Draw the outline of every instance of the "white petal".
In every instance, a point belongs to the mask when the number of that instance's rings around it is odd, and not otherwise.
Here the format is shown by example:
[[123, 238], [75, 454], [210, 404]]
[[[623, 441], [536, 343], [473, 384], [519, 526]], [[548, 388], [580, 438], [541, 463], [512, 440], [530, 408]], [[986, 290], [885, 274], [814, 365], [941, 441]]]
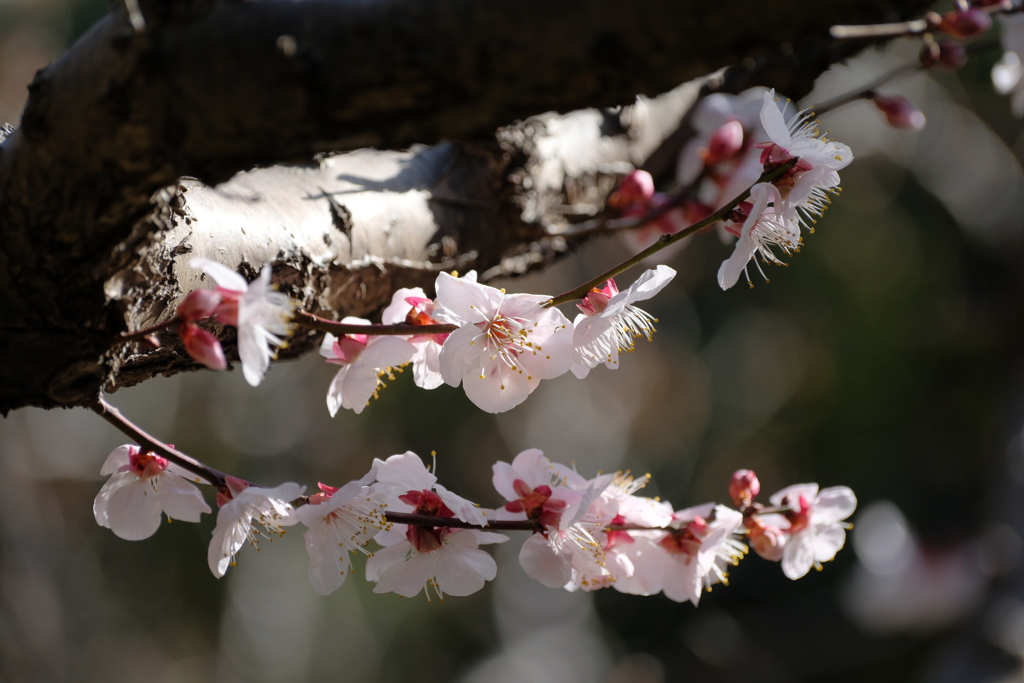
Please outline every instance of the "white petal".
[[[338, 374], [341, 378], [338, 388], [340, 392], [336, 395], [340, 400], [340, 406], [352, 410], [359, 415], [367, 405], [379, 385], [377, 370], [359, 363], [341, 368]], [[333, 382], [330, 388], [332, 391], [335, 387]]]
[[782, 568], [785, 575], [793, 581], [806, 575], [813, 566], [815, 551], [812, 535], [807, 533], [800, 533], [788, 539], [782, 560]]
[[201, 258], [194, 258], [189, 261], [189, 266], [193, 268], [202, 270], [216, 281], [217, 285], [226, 290], [238, 292], [246, 292], [249, 286], [243, 276], [220, 263], [209, 259]]
[[112, 476], [108, 484], [120, 478], [109, 494], [106, 516], [110, 529], [119, 537], [126, 540], [141, 540], [152, 536], [158, 529], [162, 520], [160, 502], [159, 498], [148, 480], [143, 480], [133, 473], [123, 472]]
[[[393, 592], [404, 597], [414, 597], [423, 589], [428, 579], [436, 575], [439, 562], [438, 551], [430, 553], [414, 553], [404, 562], [393, 564], [381, 572], [373, 591], [377, 593]], [[388, 549], [402, 548], [401, 544]]]
[[401, 288], [394, 293], [390, 304], [382, 313], [381, 319], [382, 323], [387, 325], [404, 323], [408, 314], [412, 309], [412, 305], [405, 300], [411, 297], [427, 299], [427, 298], [422, 288], [417, 287], [415, 288]]
[[435, 318], [441, 317], [456, 324], [480, 322], [492, 318], [504, 296], [499, 290], [472, 282], [464, 278], [456, 278], [446, 273], [440, 273], [436, 281], [437, 304], [445, 310], [436, 312]]
[[123, 466], [130, 464], [130, 454], [139, 450], [139, 446], [129, 445], [122, 445], [110, 453], [101, 468], [100, 475], [110, 475], [116, 472]]
[[[447, 544], [435, 553], [439, 554], [436, 580], [442, 592], [455, 596], [467, 596], [482, 589], [486, 581], [492, 580], [496, 575], [496, 564], [489, 554], [482, 550]], [[458, 532], [452, 532], [452, 537]]]
[[811, 515], [812, 522], [816, 524], [827, 524], [836, 522], [846, 519], [856, 510], [857, 500], [852, 490], [844, 485], [822, 489], [814, 500]]
[[499, 358], [485, 360], [482, 372], [477, 370], [470, 370], [463, 377], [463, 387], [468, 398], [479, 408], [490, 413], [501, 413], [509, 410], [525, 401], [531, 390], [526, 372], [506, 366]]
[[414, 346], [403, 338], [390, 336], [371, 337], [367, 346], [362, 352], [358, 360], [367, 366], [374, 368], [382, 368], [401, 365], [409, 362], [416, 350]]
[[784, 505], [788, 497], [794, 504], [802, 496], [806, 499], [808, 503], [813, 503], [818, 493], [818, 485], [814, 483], [799, 484], [792, 485], [781, 490], [772, 495], [769, 500], [773, 506], [778, 507]]
[[366, 577], [368, 581], [378, 581], [381, 574], [387, 571], [394, 565], [404, 563], [408, 554], [412, 551], [412, 545], [406, 541], [404, 543], [391, 546], [376, 552], [366, 561]]
[[200, 514], [211, 514], [211, 509], [205, 501], [200, 491], [196, 486], [177, 475], [165, 472], [154, 478], [157, 482], [157, 491], [163, 512], [170, 518], [183, 521], [196, 523], [200, 521]]
[[431, 490], [438, 479], [428, 471], [419, 456], [410, 451], [405, 453], [391, 456], [386, 461], [374, 460], [377, 472], [377, 481], [386, 484], [394, 485], [403, 491], [416, 490]]
[[785, 149], [791, 144], [791, 137], [783, 114], [775, 100], [775, 92], [773, 88], [764, 94], [760, 116], [760, 121], [771, 141]]
[[650, 299], [661, 291], [676, 276], [676, 271], [665, 265], [659, 265], [654, 269], [647, 270], [626, 290], [628, 294], [626, 298], [629, 303]]
[[247, 382], [254, 387], [260, 384], [269, 366], [272, 355], [269, 346], [268, 339], [263, 329], [254, 325], [239, 325], [237, 336], [239, 357], [242, 363], [243, 374]]
[[486, 525], [487, 520], [479, 506], [464, 498], [448, 490], [440, 484], [434, 484], [434, 490], [443, 501], [448, 508], [452, 510], [457, 518], [465, 522], [482, 526]]
[[845, 543], [845, 531], [839, 524], [830, 524], [823, 526], [818, 526], [814, 527], [813, 546], [814, 560], [818, 563], [830, 561], [834, 558], [837, 552], [842, 549]]
[[[538, 449], [532, 448], [520, 452], [514, 459], [511, 466], [520, 478], [533, 489], [541, 485], [549, 485], [556, 470], [552, 462]], [[507, 500], [515, 500], [519, 497], [513, 492], [513, 497]]]
[[431, 339], [416, 344], [417, 350], [412, 359], [414, 381], [417, 386], [423, 389], [431, 390], [445, 383], [440, 371], [440, 361], [439, 357], [442, 346]]
[[331, 333], [326, 333], [319, 350], [320, 355], [328, 359], [333, 359], [337, 358], [334, 351], [334, 343], [339, 339]]
[[519, 561], [526, 574], [549, 588], [561, 588], [570, 582], [572, 577], [571, 556], [567, 553], [557, 553], [546, 538], [540, 534], [534, 534], [524, 544], [519, 555]]
[[315, 531], [311, 529], [304, 533], [305, 542], [308, 556], [310, 561], [307, 571], [307, 577], [316, 592], [321, 595], [329, 595], [343, 584], [350, 570], [350, 565], [347, 551], [325, 530]]
[[482, 336], [480, 330], [474, 325], [465, 325], [449, 335], [444, 343], [439, 356], [439, 369], [444, 382], [453, 387], [458, 387], [466, 373], [467, 367], [481, 365], [480, 356], [487, 352], [482, 342], [477, 343], [477, 338]]

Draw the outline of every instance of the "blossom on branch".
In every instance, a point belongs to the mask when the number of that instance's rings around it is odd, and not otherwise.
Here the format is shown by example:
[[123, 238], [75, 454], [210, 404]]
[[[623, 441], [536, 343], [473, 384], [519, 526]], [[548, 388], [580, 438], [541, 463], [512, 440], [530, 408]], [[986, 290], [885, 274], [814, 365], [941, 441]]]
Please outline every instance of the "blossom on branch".
[[224, 576], [229, 565], [234, 563], [236, 555], [247, 542], [259, 550], [259, 544], [262, 539], [272, 540], [283, 535], [286, 527], [296, 524], [299, 520], [291, 503], [302, 494], [303, 488], [295, 483], [286, 483], [270, 489], [250, 485], [230, 476], [228, 483], [230, 497], [222, 493], [217, 499], [221, 506], [208, 551], [208, 562], [211, 572], [218, 578]]
[[[320, 354], [330, 363], [341, 366], [331, 383], [327, 395], [327, 404], [331, 417], [335, 416], [341, 406], [358, 414], [369, 404], [370, 399], [378, 395], [378, 390], [383, 384], [380, 380], [381, 375], [392, 377], [392, 368], [408, 363], [412, 358], [416, 350], [409, 342], [402, 338], [389, 336], [345, 335], [339, 338], [328, 332], [321, 345]], [[370, 325], [368, 320], [349, 316], [342, 320], [343, 324]]]
[[[505, 535], [473, 529], [395, 524], [375, 535], [375, 541], [385, 547], [370, 557], [366, 566], [367, 579], [376, 582], [375, 593], [394, 592], [405, 597], [416, 596], [422, 589], [430, 598], [431, 588], [441, 601], [445, 594], [464, 596], [479, 590], [496, 575], [497, 567], [490, 555], [479, 549], [479, 545], [508, 541]], [[462, 521], [483, 526], [486, 522], [485, 513], [474, 504], [437, 484], [435, 476], [428, 471], [416, 454], [409, 452], [373, 462], [378, 478], [372, 490], [386, 496], [388, 510], [444, 518], [456, 518]]]
[[94, 500], [93, 508], [95, 519], [100, 526], [111, 529], [115, 535], [126, 540], [141, 540], [152, 536], [159, 528], [163, 514], [172, 519], [190, 522], [200, 522], [200, 514], [212, 512], [197, 487], [175, 473], [168, 471], [169, 463], [166, 459], [132, 445], [123, 445], [111, 452], [101, 468], [101, 474], [111, 475]]
[[387, 501], [381, 493], [373, 492], [368, 485], [375, 479], [376, 471], [372, 469], [365, 477], [338, 488], [320, 484], [321, 492], [310, 497], [309, 503], [296, 509], [294, 514], [308, 529], [303, 533], [309, 561], [307, 576], [314, 589], [321, 595], [328, 595], [341, 586], [351, 570], [349, 555], [354, 552], [369, 554], [364, 547], [374, 534], [388, 525], [382, 513]]
[[676, 271], [666, 265], [659, 265], [654, 269], [646, 271], [626, 290], [620, 292], [614, 280], [610, 278], [602, 289], [593, 289], [577, 306], [581, 312], [574, 321], [574, 354], [572, 372], [580, 379], [585, 378], [593, 367], [603, 363], [610, 369], [617, 369], [619, 353], [633, 351], [636, 338], [645, 337], [650, 341], [654, 330], [655, 318], [632, 304], [651, 298], [661, 291], [675, 276]]
[[557, 308], [543, 306], [551, 297], [526, 294], [507, 295], [501, 290], [441, 273], [437, 280], [437, 305], [434, 315], [437, 319], [461, 326], [445, 340], [439, 357], [441, 376], [453, 388], [462, 384], [468, 398], [484, 411], [494, 413], [504, 412], [523, 402], [542, 380], [560, 376], [571, 368], [573, 360], [573, 335], [567, 319]]
[[220, 263], [205, 258], [194, 258], [188, 263], [192, 267], [202, 270], [216, 281], [221, 299], [216, 311], [216, 316], [221, 323], [237, 327], [238, 351], [246, 381], [252, 386], [258, 386], [266, 372], [273, 356], [271, 345], [279, 347], [284, 343], [281, 337], [291, 334], [292, 307], [288, 296], [271, 288], [271, 268], [265, 265], [258, 278], [249, 284], [242, 276]]
[[799, 250], [802, 241], [797, 223], [789, 219], [779, 211], [782, 201], [778, 189], [770, 183], [758, 183], [751, 188], [751, 202], [744, 202], [738, 209], [746, 214], [744, 222], [738, 230], [733, 226], [725, 226], [727, 230], [739, 236], [732, 255], [720, 265], [718, 279], [721, 289], [727, 290], [737, 283], [741, 273], [745, 273], [749, 286], [754, 287], [746, 268], [752, 260], [764, 279], [768, 280], [756, 259], [758, 254], [764, 263], [786, 265], [774, 252], [778, 248], [786, 257]]
[[774, 506], [789, 508], [784, 514], [770, 514], [760, 517], [763, 523], [779, 528], [787, 536], [781, 558], [783, 571], [788, 578], [796, 580], [807, 574], [812, 566], [820, 570], [823, 562], [831, 561], [845, 544], [845, 520], [856, 510], [857, 500], [852, 490], [845, 486], [830, 487], [819, 491], [818, 485], [811, 483], [790, 486], [772, 495], [769, 499]]

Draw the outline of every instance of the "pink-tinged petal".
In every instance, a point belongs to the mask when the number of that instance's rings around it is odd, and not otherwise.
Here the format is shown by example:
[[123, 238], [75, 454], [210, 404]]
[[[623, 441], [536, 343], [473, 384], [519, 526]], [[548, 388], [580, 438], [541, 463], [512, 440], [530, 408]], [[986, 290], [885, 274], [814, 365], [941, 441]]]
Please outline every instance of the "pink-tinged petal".
[[830, 525], [814, 527], [813, 544], [814, 560], [819, 563], [826, 562], [833, 560], [838, 551], [844, 547], [846, 535], [844, 529], [836, 523]]
[[[659, 265], [654, 269], [650, 269], [646, 271], [626, 290], [619, 295], [625, 294], [624, 298], [629, 303], [650, 299], [661, 291], [676, 276], [676, 271], [665, 265]], [[618, 296], [613, 298], [613, 303]]]
[[330, 333], [326, 333], [319, 350], [321, 356], [328, 359], [334, 359], [338, 357], [336, 352], [334, 346], [338, 339], [336, 336]]
[[[436, 580], [442, 593], [457, 596], [467, 596], [482, 589], [486, 581], [492, 580], [496, 575], [497, 568], [494, 560], [487, 552], [474, 548], [463, 547], [448, 543], [439, 552]], [[458, 536], [460, 532], [452, 532], [451, 536]]]
[[444, 310], [437, 310], [435, 317], [456, 324], [481, 322], [494, 314], [502, 300], [503, 296], [499, 290], [472, 282], [465, 278], [456, 278], [446, 273], [440, 273], [436, 281], [437, 303]]
[[856, 510], [857, 500], [852, 490], [845, 486], [838, 486], [824, 489], [820, 491], [814, 501], [811, 513], [811, 522], [815, 524], [829, 524], [846, 519]]
[[195, 523], [199, 522], [201, 513], [210, 514], [211, 510], [197, 487], [188, 481], [174, 474], [164, 473], [155, 478], [160, 504], [163, 511], [168, 517], [177, 520]]
[[139, 453], [139, 447], [134, 445], [122, 445], [110, 453], [101, 468], [100, 475], [110, 475], [116, 472], [122, 467], [129, 464], [131, 455]]
[[630, 576], [622, 577], [612, 585], [620, 592], [637, 595], [654, 595], [662, 590], [662, 579], [666, 570], [665, 565], [671, 562], [669, 556], [656, 544], [656, 540], [640, 537], [633, 543], [619, 547], [615, 550], [631, 560], [633, 571]]
[[398, 290], [393, 294], [391, 302], [388, 306], [382, 313], [381, 322], [386, 325], [405, 323], [408, 313], [412, 310], [412, 306], [405, 300], [410, 297], [421, 298], [427, 298], [422, 288], [417, 287], [415, 288], [402, 288]]
[[574, 331], [569, 321], [565, 318], [564, 327], [560, 326], [550, 335], [539, 340], [536, 349], [531, 352], [522, 354], [519, 359], [523, 367], [527, 370], [530, 377], [537, 379], [552, 379], [568, 372], [572, 367], [574, 355], [573, 335]]
[[703, 586], [700, 574], [700, 568], [697, 558], [691, 558], [688, 564], [682, 565], [679, 561], [675, 562], [673, 567], [665, 572], [663, 578], [663, 592], [665, 596], [678, 603], [689, 602], [698, 604]]
[[[379, 593], [393, 592], [404, 597], [414, 597], [423, 589], [428, 579], [436, 576], [440, 558], [438, 557], [439, 551], [428, 553], [422, 553], [414, 552], [405, 562], [392, 564], [386, 569], [379, 573], [379, 577], [373, 591]], [[401, 544], [388, 549], [402, 548]], [[376, 558], [369, 558], [368, 563]]]
[[407, 540], [403, 540], [402, 542], [375, 552], [366, 562], [366, 580], [375, 582], [379, 580], [381, 574], [387, 571], [392, 567], [398, 564], [404, 563], [408, 554], [413, 550], [412, 546]]
[[575, 503], [571, 503], [566, 509], [563, 515], [562, 528], [567, 528], [580, 521], [589, 510], [592, 503], [599, 498], [600, 494], [606, 489], [615, 474], [608, 474], [593, 481], [586, 490], [581, 493], [579, 501]]
[[815, 552], [813, 537], [808, 533], [801, 533], [792, 537], [787, 541], [782, 560], [782, 568], [785, 575], [793, 581], [806, 575], [813, 565]]
[[511, 466], [519, 475], [515, 478], [520, 478], [532, 488], [551, 483], [552, 476], [556, 473], [556, 469], [548, 458], [544, 456], [542, 450], [532, 448], [520, 452], [513, 460]]
[[114, 534], [125, 540], [141, 540], [152, 536], [158, 529], [162, 521], [160, 501], [149, 480], [139, 479], [134, 473], [124, 472], [113, 475], [107, 485], [113, 484], [107, 497], [106, 520]]
[[454, 545], [461, 545], [467, 547], [473, 547], [473, 544], [479, 545], [502, 543], [509, 541], [509, 537], [499, 533], [468, 529], [461, 531], [457, 534], [450, 535], [445, 539], [447, 544]]
[[183, 343], [186, 351], [191, 358], [209, 368], [218, 371], [226, 369], [227, 361], [219, 340], [211, 333], [193, 324], [184, 324], [179, 327]]
[[439, 355], [439, 369], [444, 382], [453, 387], [458, 387], [470, 365], [476, 363], [483, 351], [483, 336], [478, 328], [474, 325], [465, 325], [449, 335], [445, 342]]
[[328, 532], [324, 531], [315, 532], [311, 529], [304, 533], [305, 544], [310, 562], [307, 571], [307, 577], [310, 583], [318, 594], [325, 596], [329, 595], [339, 588], [344, 582], [351, 570], [348, 554]]
[[409, 362], [415, 352], [415, 347], [407, 341], [399, 337], [387, 336], [379, 336], [371, 339], [360, 357], [361, 362], [370, 368], [383, 368], [402, 365]]
[[189, 261], [189, 267], [201, 270], [214, 279], [218, 286], [226, 290], [237, 292], [245, 292], [248, 288], [248, 284], [243, 276], [220, 263], [209, 259], [201, 258], [194, 258]]
[[391, 456], [385, 462], [375, 458], [374, 463], [377, 473], [377, 481], [384, 484], [390, 484], [404, 491], [415, 490], [431, 490], [438, 479], [428, 471], [419, 456], [409, 450], [408, 452]]
[[769, 500], [772, 506], [777, 507], [784, 505], [787, 498], [795, 502], [802, 496], [808, 501], [814, 501], [817, 496], [819, 489], [817, 483], [800, 484], [792, 485], [781, 490], [772, 495]]
[[785, 148], [791, 144], [791, 138], [787, 124], [782, 112], [777, 104], [774, 89], [764, 93], [760, 117], [761, 124], [772, 142]]
[[468, 398], [480, 409], [490, 413], [501, 413], [509, 410], [525, 401], [531, 390], [526, 373], [507, 366], [498, 358], [486, 359], [482, 371], [470, 370], [463, 376], [463, 387]]
[[564, 317], [557, 308], [543, 308], [543, 304], [550, 300], [550, 296], [544, 295], [522, 294], [510, 294], [504, 296], [500, 310], [501, 314], [506, 317], [523, 318], [537, 321], [541, 324], [551, 324], [555, 321], [547, 319], [552, 314], [557, 314]]
[[572, 576], [571, 555], [567, 553], [557, 553], [546, 538], [541, 534], [534, 534], [524, 544], [519, 555], [519, 561], [526, 574], [549, 588], [562, 588], [571, 581]]
[[673, 515], [676, 521], [684, 524], [693, 521], [698, 517], [707, 518], [715, 508], [715, 503], [708, 503], [696, 506], [677, 511]]
[[246, 325], [239, 325], [237, 340], [239, 357], [242, 363], [243, 375], [250, 386], [259, 386], [269, 366], [271, 359], [271, 353], [268, 346], [264, 330], [254, 326]]
[[736, 244], [732, 254], [720, 267], [718, 274], [718, 279], [721, 289], [727, 290], [736, 284], [749, 261], [758, 249], [752, 235], [753, 230], [757, 222], [766, 210], [768, 202], [777, 200], [778, 192], [770, 183], [760, 183], [752, 186], [750, 197], [752, 201], [752, 207], [741, 229], [740, 237]]
[[447, 506], [455, 515], [459, 519], [465, 522], [482, 526], [486, 525], [487, 520], [483, 513], [482, 509], [477, 505], [468, 500], [449, 491], [440, 484], [434, 484], [434, 490]]
[[514, 488], [514, 480], [521, 479], [522, 475], [511, 464], [501, 461], [497, 461], [492, 467], [492, 483], [497, 492], [508, 501], [514, 501], [520, 499]]
[[445, 382], [440, 372], [440, 359], [441, 345], [431, 340], [417, 344], [417, 350], [412, 359], [414, 381], [417, 386], [423, 389], [430, 390], [438, 387]]
[[345, 365], [337, 372], [328, 389], [326, 400], [330, 415], [334, 417], [340, 408], [344, 407], [352, 410], [358, 414], [362, 412], [377, 387], [378, 381], [376, 373], [373, 369], [362, 366]]

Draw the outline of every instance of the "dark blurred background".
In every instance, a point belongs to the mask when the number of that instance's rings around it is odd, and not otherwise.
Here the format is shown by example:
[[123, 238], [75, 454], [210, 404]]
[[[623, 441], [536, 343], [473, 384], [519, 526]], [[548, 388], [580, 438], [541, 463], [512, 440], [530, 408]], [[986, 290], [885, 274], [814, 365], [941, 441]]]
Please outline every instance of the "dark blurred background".
[[[335, 369], [313, 357], [273, 367], [263, 385], [252, 390], [238, 372], [161, 377], [110, 398], [144, 428], [218, 468], [261, 482], [343, 483], [365, 472], [373, 457], [437, 450], [441, 483], [488, 507], [501, 502], [490, 486], [490, 465], [532, 446], [588, 475], [617, 468], [654, 474], [646, 493], [670, 499], [677, 508], [724, 498], [731, 470], [755, 468], [767, 493], [800, 481], [851, 485], [861, 501], [846, 549], [821, 572], [791, 583], [777, 566], [750, 556], [696, 608], [662, 598], [552, 591], [528, 579], [517, 565], [518, 539], [496, 549], [500, 575], [480, 593], [439, 604], [378, 594], [358, 575], [327, 599], [315, 594], [305, 579], [306, 556], [297, 530], [257, 554], [247, 549], [222, 581], [211, 577], [204, 558], [213, 522], [168, 524], [146, 542], [126, 543], [95, 524], [91, 511], [103, 459], [125, 439], [88, 411], [18, 410], [0, 421], [0, 681], [273, 681], [351, 680], [624, 682], [699, 681], [1020, 681], [1024, 651], [1024, 568], [1019, 564], [1024, 517], [1024, 272], [1021, 267], [1024, 221], [1023, 127], [988, 82], [998, 48], [974, 58], [961, 73], [906, 76], [883, 90], [908, 96], [929, 118], [922, 133], [895, 132], [869, 103], [854, 103], [822, 121], [858, 158], [842, 175], [844, 191], [789, 268], [770, 268], [771, 283], [720, 291], [714, 273], [729, 251], [712, 233], [693, 242], [672, 263], [680, 276], [647, 308], [662, 321], [653, 343], [640, 345], [614, 372], [599, 368], [583, 383], [568, 375], [543, 384], [525, 404], [502, 416], [485, 415], [448, 386], [427, 394], [402, 375], [364, 413], [329, 418], [323, 399]], [[0, 0], [0, 119], [16, 125], [31, 76], [107, 10], [105, 1]], [[622, 258], [622, 244], [607, 237], [541, 274], [499, 284], [511, 290], [554, 294]], [[807, 102], [821, 101], [914, 58], [918, 47], [910, 41], [869, 52], [825, 75]]]

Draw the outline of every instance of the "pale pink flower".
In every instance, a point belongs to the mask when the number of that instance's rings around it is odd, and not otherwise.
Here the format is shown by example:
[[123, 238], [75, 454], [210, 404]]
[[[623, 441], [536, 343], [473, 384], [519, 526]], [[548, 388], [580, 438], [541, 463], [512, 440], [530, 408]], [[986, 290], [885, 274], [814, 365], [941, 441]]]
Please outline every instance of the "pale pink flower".
[[774, 89], [765, 93], [760, 118], [770, 141], [756, 145], [762, 149], [761, 161], [767, 171], [795, 157], [800, 158], [795, 166], [773, 182], [781, 197], [781, 203], [774, 204], [775, 212], [801, 227], [814, 231], [812, 226], [823, 213], [830, 202], [829, 194], [837, 191], [840, 182], [838, 172], [852, 162], [853, 154], [848, 146], [825, 138], [810, 110], [797, 111], [787, 122], [784, 111], [777, 105]]
[[437, 280], [436, 318], [460, 326], [445, 342], [440, 355], [440, 371], [446, 383], [454, 387], [462, 384], [468, 398], [481, 409], [493, 413], [504, 412], [523, 402], [542, 380], [556, 377], [570, 370], [573, 360], [572, 332], [569, 322], [557, 308], [543, 306], [551, 297], [523, 294], [506, 295], [503, 291], [441, 273]]
[[292, 315], [291, 302], [285, 294], [275, 291], [271, 285], [271, 268], [265, 265], [257, 279], [249, 283], [239, 274], [218, 262], [202, 258], [194, 258], [188, 263], [192, 267], [202, 270], [217, 282], [221, 300], [215, 312], [219, 321], [225, 324], [237, 326], [238, 351], [246, 381], [253, 386], [259, 385], [268, 368], [273, 355], [271, 345], [279, 347], [284, 343], [282, 337], [291, 334], [290, 322]]
[[672, 600], [679, 602], [691, 601], [696, 606], [703, 591], [720, 582], [727, 583], [727, 568], [742, 559], [748, 548], [735, 537], [743, 522], [741, 514], [726, 507], [710, 503], [676, 512], [668, 532], [634, 532], [637, 541], [628, 554], [635, 567], [633, 578], [615, 586], [619, 591], [645, 595], [661, 591]]
[[[411, 597], [424, 590], [430, 599], [431, 588], [441, 600], [445, 594], [460, 596], [468, 595], [479, 590], [496, 575], [496, 565], [490, 555], [479, 549], [478, 545], [505, 542], [506, 536], [481, 530], [395, 524], [376, 535], [375, 540], [385, 548], [373, 554], [367, 562], [367, 579], [376, 582], [374, 593], [394, 592], [405, 597]], [[418, 456], [409, 452], [373, 462], [378, 478], [373, 490], [386, 496], [388, 510], [455, 519], [483, 526], [486, 522], [485, 512], [469, 501], [448, 491], [436, 483], [436, 477], [427, 470]]]
[[654, 269], [645, 271], [627, 290], [619, 291], [614, 279], [609, 279], [602, 289], [592, 289], [578, 306], [581, 312], [574, 321], [574, 358], [572, 370], [576, 377], [581, 379], [587, 376], [592, 368], [603, 362], [609, 369], [617, 369], [619, 353], [633, 351], [636, 338], [645, 337], [650, 341], [655, 330], [653, 323], [657, 322], [656, 318], [632, 304], [651, 298], [661, 291], [675, 276], [676, 271], [666, 265], [659, 265]]
[[807, 574], [812, 567], [820, 569], [823, 562], [831, 561], [845, 543], [845, 529], [848, 525], [842, 523], [856, 510], [857, 500], [852, 490], [845, 486], [830, 487], [819, 491], [818, 485], [811, 483], [790, 486], [772, 495], [770, 501], [775, 507], [785, 507], [790, 510], [782, 515], [763, 515], [763, 520], [780, 528], [788, 536], [782, 556], [782, 568], [787, 577], [795, 580]]
[[223, 576], [241, 548], [248, 543], [258, 548], [262, 539], [272, 540], [283, 535], [287, 526], [291, 526], [299, 522], [291, 503], [302, 494], [303, 488], [295, 483], [286, 483], [274, 488], [249, 487], [233, 491], [233, 497], [223, 501], [208, 550], [208, 563], [211, 571], [217, 579]]
[[154, 534], [160, 525], [163, 514], [172, 519], [190, 522], [200, 522], [200, 514], [212, 512], [196, 486], [168, 470], [169, 461], [150, 452], [142, 452], [138, 446], [123, 445], [111, 452], [101, 469], [101, 474], [111, 475], [94, 500], [93, 512], [99, 526], [109, 528], [119, 537], [126, 540], [142, 540]]
[[[441, 323], [433, 317], [436, 306], [436, 302], [426, 297], [422, 288], [401, 288], [394, 293], [391, 304], [382, 312], [382, 324], [435, 325]], [[414, 335], [406, 338], [416, 348], [412, 359], [414, 380], [416, 385], [424, 389], [434, 389], [444, 383], [440, 370], [440, 351], [449, 334], [437, 334], [433, 335]], [[462, 278], [475, 283], [476, 273], [472, 271]]]
[[337, 488], [319, 484], [321, 492], [310, 497], [309, 503], [296, 509], [294, 514], [308, 529], [303, 533], [309, 561], [307, 576], [314, 589], [321, 595], [328, 595], [341, 586], [351, 570], [349, 555], [354, 552], [369, 554], [364, 546], [376, 533], [387, 526], [383, 513], [386, 503], [385, 495], [371, 491], [369, 485], [377, 473], [372, 469], [364, 478]]
[[575, 516], [588, 482], [573, 470], [561, 464], [551, 462], [539, 449], [529, 449], [518, 454], [511, 464], [499, 461], [492, 466], [492, 482], [495, 488], [509, 503], [496, 511], [497, 519], [518, 520], [534, 520], [543, 527], [560, 527], [562, 515]]
[[[342, 406], [359, 414], [368, 404], [371, 398], [376, 396], [381, 383], [379, 376], [390, 374], [392, 367], [409, 363], [415, 352], [415, 347], [403, 338], [390, 336], [344, 335], [339, 338], [327, 332], [320, 348], [320, 353], [330, 363], [342, 366], [331, 382], [327, 395], [327, 404], [332, 418]], [[369, 325], [369, 320], [353, 317], [347, 317], [342, 320], [343, 324]]]
[[[741, 273], [747, 273], [747, 267], [751, 260], [767, 282], [768, 280], [755, 256], [760, 256], [764, 262], [785, 265], [773, 250], [778, 249], [787, 256], [799, 250], [801, 243], [799, 224], [781, 212], [783, 204], [779, 191], [773, 184], [759, 183], [751, 187], [750, 202], [743, 205], [747, 215], [741, 228], [732, 255], [721, 264], [718, 274], [718, 281], [723, 290], [729, 289], [738, 282]], [[748, 274], [746, 274], [748, 284], [753, 285]]]

